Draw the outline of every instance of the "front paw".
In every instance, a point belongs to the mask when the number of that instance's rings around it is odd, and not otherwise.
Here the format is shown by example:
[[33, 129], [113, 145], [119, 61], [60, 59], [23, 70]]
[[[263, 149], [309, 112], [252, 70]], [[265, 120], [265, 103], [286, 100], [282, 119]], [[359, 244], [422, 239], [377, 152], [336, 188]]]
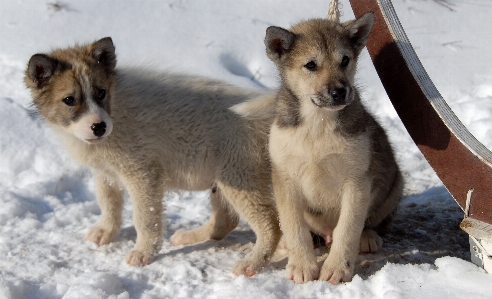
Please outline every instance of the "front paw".
[[323, 281], [327, 281], [334, 285], [338, 284], [342, 282], [347, 282], [351, 281], [353, 274], [353, 265], [355, 261], [343, 261], [343, 259], [338, 259], [335, 261], [334, 259], [330, 259], [331, 254], [330, 254], [321, 269], [319, 280]]
[[289, 262], [286, 268], [288, 276], [293, 281], [298, 284], [303, 283], [310, 281], [316, 280], [319, 275], [319, 269], [316, 260], [312, 261], [289, 261]]
[[132, 250], [127, 256], [126, 261], [128, 265], [133, 266], [139, 267], [140, 266], [145, 266], [149, 264], [152, 260], [153, 255], [152, 254], [137, 250]]
[[102, 245], [109, 244], [116, 236], [118, 232], [117, 230], [112, 230], [101, 227], [103, 226], [96, 225], [92, 227], [91, 227], [88, 232], [85, 238], [86, 240], [94, 243], [98, 245]]

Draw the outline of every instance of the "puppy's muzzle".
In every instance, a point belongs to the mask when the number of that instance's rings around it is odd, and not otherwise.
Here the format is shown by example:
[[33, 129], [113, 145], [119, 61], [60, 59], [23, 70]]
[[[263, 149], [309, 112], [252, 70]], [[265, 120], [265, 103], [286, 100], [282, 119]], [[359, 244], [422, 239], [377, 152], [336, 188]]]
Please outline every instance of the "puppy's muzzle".
[[93, 132], [96, 137], [101, 137], [105, 134], [107, 126], [105, 122], [103, 121], [99, 123], [96, 123], [92, 124], [91, 128]]
[[311, 101], [318, 107], [330, 110], [339, 110], [350, 104], [352, 100], [350, 92], [350, 86], [343, 86], [341, 87], [336, 87], [327, 90], [323, 93], [311, 98]]
[[330, 95], [333, 107], [334, 106], [338, 106], [347, 105], [347, 89], [344, 87], [336, 87], [330, 91]]

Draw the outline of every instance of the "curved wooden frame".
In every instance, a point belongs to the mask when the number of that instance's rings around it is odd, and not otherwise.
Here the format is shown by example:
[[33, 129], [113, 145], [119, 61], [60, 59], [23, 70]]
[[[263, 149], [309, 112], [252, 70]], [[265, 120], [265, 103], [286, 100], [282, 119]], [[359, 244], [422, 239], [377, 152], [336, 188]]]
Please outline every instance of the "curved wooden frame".
[[465, 217], [469, 217], [488, 223], [492, 223], [492, 153], [476, 139], [463, 125], [446, 103], [434, 85], [420, 62], [407, 37], [389, 0], [349, 0], [356, 17], [360, 17], [365, 13], [371, 11], [375, 13], [375, 24], [368, 42], [367, 47], [376, 70], [391, 101], [408, 132], [422, 153], [450, 193], [465, 212]]

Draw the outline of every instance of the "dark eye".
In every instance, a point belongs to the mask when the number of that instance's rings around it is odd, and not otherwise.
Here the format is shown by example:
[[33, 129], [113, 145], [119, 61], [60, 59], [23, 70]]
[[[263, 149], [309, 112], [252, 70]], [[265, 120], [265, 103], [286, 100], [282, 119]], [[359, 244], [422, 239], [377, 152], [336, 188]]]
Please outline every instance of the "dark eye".
[[64, 98], [63, 101], [66, 105], [71, 106], [75, 106], [76, 102], [75, 98], [71, 96]]
[[343, 67], [347, 67], [350, 61], [350, 58], [347, 56], [343, 56], [341, 63], [342, 68]]
[[315, 62], [313, 61], [308, 62], [306, 65], [303, 66], [310, 71], [315, 71], [317, 70], [317, 66]]
[[97, 99], [100, 101], [104, 99], [106, 94], [106, 91], [104, 89], [100, 89], [98, 90]]

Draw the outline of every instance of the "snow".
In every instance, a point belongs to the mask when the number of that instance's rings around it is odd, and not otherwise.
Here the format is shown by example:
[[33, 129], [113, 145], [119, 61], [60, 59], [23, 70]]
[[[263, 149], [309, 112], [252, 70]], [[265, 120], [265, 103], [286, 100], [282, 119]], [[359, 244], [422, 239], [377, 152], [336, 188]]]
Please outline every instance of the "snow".
[[[100, 211], [95, 200], [94, 187], [89, 171], [76, 164], [63, 149], [54, 135], [33, 110], [29, 94], [22, 80], [25, 67], [30, 56], [36, 53], [111, 36], [116, 46], [119, 65], [144, 65], [159, 69], [193, 73], [221, 79], [241, 86], [273, 89], [279, 84], [276, 70], [264, 53], [263, 39], [266, 27], [272, 25], [287, 27], [303, 19], [326, 16], [329, 0], [236, 0], [94, 1], [19, 0], [0, 3], [0, 298], [119, 298], [482, 298], [492, 298], [492, 276], [471, 263], [467, 235], [458, 228], [463, 213], [426, 162], [406, 132], [389, 101], [366, 52], [362, 53], [357, 80], [363, 88], [364, 101], [387, 129], [406, 179], [405, 196], [394, 222], [384, 236], [385, 245], [382, 253], [359, 256], [355, 276], [352, 282], [335, 286], [317, 281], [298, 286], [286, 278], [282, 256], [254, 277], [234, 277], [231, 273], [232, 266], [251, 249], [256, 236], [244, 222], [223, 240], [206, 242], [192, 246], [172, 246], [168, 238], [179, 228], [189, 229], [204, 223], [210, 214], [207, 192], [170, 192], [164, 197], [167, 204], [165, 242], [155, 261], [146, 267], [136, 268], [125, 265], [125, 256], [134, 244], [136, 236], [131, 217], [132, 206], [126, 197], [123, 226], [115, 242], [99, 247], [83, 241], [86, 231], [98, 218]], [[492, 2], [482, 0], [394, 0], [394, 5], [408, 36], [428, 73], [445, 99], [467, 128], [488, 148], [492, 148], [492, 44], [490, 37]], [[348, 1], [342, 1], [342, 21], [353, 18]], [[318, 247], [319, 256], [326, 256], [326, 248]]]

